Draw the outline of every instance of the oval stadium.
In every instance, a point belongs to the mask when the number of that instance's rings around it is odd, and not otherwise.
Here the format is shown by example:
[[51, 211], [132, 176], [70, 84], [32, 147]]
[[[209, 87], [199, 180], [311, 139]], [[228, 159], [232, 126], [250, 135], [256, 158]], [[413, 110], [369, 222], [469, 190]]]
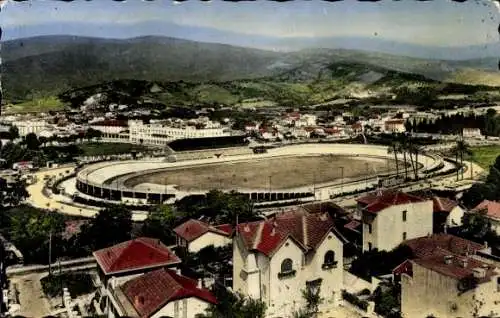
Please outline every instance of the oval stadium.
[[[238, 151], [222, 149], [208, 153], [187, 152], [179, 156], [174, 163], [164, 159], [149, 159], [104, 162], [87, 165], [76, 174], [76, 195], [85, 199], [132, 204], [156, 204], [182, 198], [189, 195], [205, 193], [213, 189], [228, 191], [234, 190], [249, 195], [252, 200], [263, 201], [295, 200], [304, 198], [323, 199], [339, 194], [377, 185], [381, 180], [395, 176], [396, 162], [393, 154], [388, 154], [386, 146], [343, 144], [307, 144], [278, 147], [269, 149], [264, 153], [254, 153], [249, 147], [244, 151]], [[431, 155], [419, 154], [417, 169], [422, 172], [434, 169], [442, 163], [441, 159]], [[400, 171], [404, 166], [403, 157], [398, 155], [398, 164]], [[408, 170], [412, 169], [407, 161]]]

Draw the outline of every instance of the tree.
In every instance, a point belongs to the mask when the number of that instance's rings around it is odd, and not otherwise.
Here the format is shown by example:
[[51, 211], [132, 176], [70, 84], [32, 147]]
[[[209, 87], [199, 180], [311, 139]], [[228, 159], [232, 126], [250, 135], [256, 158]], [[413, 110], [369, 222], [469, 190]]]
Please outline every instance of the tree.
[[399, 143], [394, 137], [390, 145], [387, 150], [388, 153], [394, 155], [394, 158], [396, 166], [397, 176], [399, 176], [399, 162], [397, 157], [400, 147]]
[[89, 252], [114, 245], [131, 239], [132, 223], [132, 213], [128, 208], [122, 205], [123, 206], [115, 206], [103, 209], [93, 218], [89, 225], [82, 227], [82, 230], [80, 234], [80, 243], [82, 246], [86, 246]]
[[17, 127], [16, 126], [12, 126], [9, 128], [9, 132], [11, 140], [13, 140], [19, 138], [19, 131]]
[[42, 211], [28, 206], [21, 206], [11, 210], [10, 227], [10, 237], [14, 244], [23, 252], [23, 256], [26, 263], [46, 264], [48, 261], [48, 253], [49, 237], [52, 236], [54, 260], [59, 255], [62, 249], [62, 245], [57, 243], [61, 241], [61, 234], [65, 228], [64, 217], [60, 214], [46, 211]]
[[148, 215], [148, 216], [144, 222], [141, 231], [144, 236], [152, 237], [160, 239], [163, 243], [168, 245], [175, 243], [175, 236], [173, 233], [173, 229], [175, 225], [176, 218], [173, 211], [172, 207], [168, 205], [159, 205], [152, 211]]
[[266, 306], [264, 302], [244, 296], [238, 293], [233, 293], [229, 291], [223, 286], [215, 284], [212, 291], [216, 297], [218, 304], [209, 306], [204, 314], [199, 315], [198, 318], [265, 318]]
[[34, 133], [30, 133], [25, 136], [25, 141], [26, 147], [30, 150], [38, 150], [40, 145], [40, 143], [36, 134]]
[[[463, 180], [463, 177], [464, 170], [463, 163], [464, 155], [468, 155], [472, 154], [472, 150], [471, 152], [470, 147], [464, 140], [463, 137], [458, 140], [457, 140], [456, 144], [452, 151], [455, 155], [457, 160], [460, 159], [460, 164], [462, 167], [461, 172], [461, 176]], [[457, 181], [458, 179], [458, 169], [457, 171]]]

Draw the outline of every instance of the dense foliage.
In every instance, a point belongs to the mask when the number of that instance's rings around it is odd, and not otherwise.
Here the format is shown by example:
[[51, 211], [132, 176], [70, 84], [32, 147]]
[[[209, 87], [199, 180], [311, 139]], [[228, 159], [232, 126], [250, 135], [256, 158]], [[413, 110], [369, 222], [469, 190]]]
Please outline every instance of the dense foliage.
[[392, 270], [406, 260], [414, 257], [411, 248], [405, 245], [401, 245], [390, 251], [379, 251], [375, 249], [364, 253], [354, 260], [350, 268], [350, 272], [370, 282], [373, 276], [378, 276], [392, 273]]
[[232, 293], [224, 287], [216, 284], [213, 287], [212, 291], [219, 302], [217, 305], [212, 305], [208, 308], [206, 313], [198, 316], [197, 318], [265, 318], [266, 306], [262, 301], [253, 299], [239, 294]]
[[442, 115], [434, 121], [432, 121], [425, 119], [419, 122], [418, 123], [415, 119], [406, 121], [406, 130], [421, 133], [444, 134], [461, 134], [464, 128], [478, 128], [484, 135], [491, 136], [500, 136], [500, 116], [497, 115], [495, 109], [489, 109], [485, 115], [467, 114], [460, 113], [452, 115]]

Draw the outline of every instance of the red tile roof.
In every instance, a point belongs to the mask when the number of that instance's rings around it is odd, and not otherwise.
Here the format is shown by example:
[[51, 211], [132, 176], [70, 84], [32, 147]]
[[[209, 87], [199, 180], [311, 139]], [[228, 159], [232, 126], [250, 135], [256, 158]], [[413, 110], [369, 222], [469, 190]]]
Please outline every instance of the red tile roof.
[[457, 255], [465, 255], [468, 253], [472, 254], [487, 247], [485, 246], [459, 237], [448, 234], [434, 234], [432, 235], [413, 239], [405, 241], [403, 244], [411, 248], [416, 258], [427, 257], [434, 254], [437, 249], [449, 251], [451, 253]]
[[396, 267], [392, 272], [395, 275], [400, 275], [403, 273], [407, 274], [411, 276], [412, 274], [412, 264], [411, 260], [405, 260], [405, 261]]
[[200, 237], [205, 233], [210, 232], [224, 236], [229, 237], [232, 233], [233, 230], [231, 224], [225, 224], [216, 226], [212, 226], [204, 222], [197, 220], [191, 219], [176, 227], [174, 231], [178, 236], [190, 242]]
[[377, 213], [387, 208], [392, 206], [425, 201], [423, 198], [413, 195], [399, 191], [393, 191], [388, 190], [384, 191], [376, 191], [355, 200], [359, 203], [365, 205], [364, 210], [373, 213]]
[[166, 269], [160, 269], [145, 274], [126, 282], [123, 286], [120, 287], [124, 294], [140, 316], [144, 318], [152, 316], [171, 301], [187, 298], [194, 297], [212, 304], [216, 304], [217, 300], [211, 292], [205, 289], [197, 287], [197, 281], [178, 274], [174, 271]]
[[114, 246], [96, 251], [93, 254], [98, 264], [106, 275], [140, 269], [161, 266], [165, 266], [177, 264], [182, 261], [162, 243], [158, 239], [154, 239], [145, 237], [135, 239], [123, 242]]
[[500, 203], [495, 201], [484, 200], [474, 208], [470, 211], [473, 212], [477, 212], [482, 213], [480, 212], [485, 212], [488, 217], [500, 220]]
[[247, 249], [257, 251], [269, 256], [276, 252], [283, 243], [289, 238], [293, 240], [305, 251], [314, 250], [321, 244], [328, 233], [333, 232], [341, 239], [345, 240], [336, 229], [332, 218], [327, 213], [315, 214], [310, 214], [302, 209], [279, 214], [270, 219], [261, 221], [239, 224], [237, 228], [237, 233], [241, 238]]
[[[430, 270], [455, 279], [461, 279], [473, 276], [473, 269], [477, 268], [481, 268], [485, 270], [486, 274], [484, 278], [479, 279], [479, 283], [491, 280], [491, 276], [495, 275], [495, 267], [486, 263], [480, 261], [468, 256], [460, 256], [454, 255], [445, 250], [437, 249], [432, 256], [411, 260], [413, 262]], [[449, 257], [452, 256], [451, 263], [446, 265], [445, 261], [445, 257]], [[466, 261], [465, 267], [462, 261]]]
[[435, 196], [433, 198], [432, 196], [433, 204], [433, 208], [434, 212], [451, 212], [454, 208], [458, 206], [457, 202], [447, 198]]
[[353, 220], [348, 223], [344, 225], [344, 228], [354, 231], [358, 232], [357, 228], [362, 224], [362, 223], [356, 220]]

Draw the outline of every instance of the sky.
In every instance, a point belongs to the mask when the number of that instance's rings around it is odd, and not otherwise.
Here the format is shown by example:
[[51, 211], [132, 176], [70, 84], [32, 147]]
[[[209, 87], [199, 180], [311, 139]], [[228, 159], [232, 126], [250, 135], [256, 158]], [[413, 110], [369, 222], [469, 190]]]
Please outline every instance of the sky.
[[216, 33], [218, 42], [234, 42], [234, 37], [265, 38], [277, 38], [287, 40], [332, 37], [348, 37], [371, 38], [419, 45], [443, 47], [477, 45], [497, 43], [500, 38], [497, 31], [500, 20], [499, 10], [492, 1], [470, 0], [464, 3], [440, 0], [422, 2], [413, 0], [368, 2], [349, 0], [335, 2], [298, 0], [283, 3], [264, 0], [238, 3], [213, 0], [207, 3], [193, 0], [180, 3], [169, 0], [144, 1], [134, 0], [123, 2], [104, 0], [66, 2], [51, 0], [35, 0], [23, 2], [7, 1], [0, 14], [4, 40], [41, 35], [65, 34], [119, 38], [126, 38], [143, 35], [155, 35], [176, 36], [201, 40], [205, 35], [210, 42]]

